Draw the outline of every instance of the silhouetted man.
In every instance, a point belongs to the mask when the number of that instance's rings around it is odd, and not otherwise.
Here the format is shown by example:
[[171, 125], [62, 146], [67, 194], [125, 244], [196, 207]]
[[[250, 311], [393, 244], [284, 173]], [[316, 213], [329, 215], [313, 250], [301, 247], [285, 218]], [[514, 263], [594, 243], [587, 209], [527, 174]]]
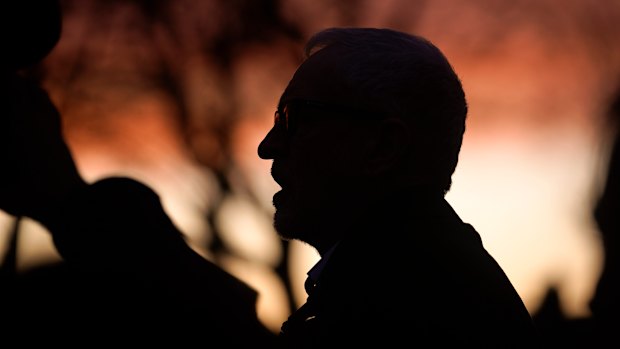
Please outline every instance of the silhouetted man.
[[274, 125], [258, 148], [260, 158], [273, 159], [272, 177], [283, 188], [272, 197], [275, 208], [274, 226], [283, 238], [303, 241], [316, 248], [322, 258], [308, 273], [306, 303], [283, 324], [280, 335], [284, 345], [293, 348], [342, 346], [351, 348], [379, 345], [383, 347], [410, 347], [420, 344], [436, 347], [481, 348], [536, 347], [536, 335], [528, 312], [503, 270], [486, 250], [473, 227], [463, 222], [444, 198], [451, 185], [451, 177], [456, 166], [464, 132], [467, 106], [460, 80], [440, 50], [423, 38], [387, 29], [353, 28], [334, 28], [319, 32], [306, 44], [306, 61], [300, 65], [280, 98]]

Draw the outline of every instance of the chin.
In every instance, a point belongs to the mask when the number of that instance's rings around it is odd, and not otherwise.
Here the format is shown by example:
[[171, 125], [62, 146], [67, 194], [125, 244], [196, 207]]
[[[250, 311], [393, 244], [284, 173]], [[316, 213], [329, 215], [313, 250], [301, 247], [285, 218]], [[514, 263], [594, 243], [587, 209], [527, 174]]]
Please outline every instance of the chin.
[[285, 214], [283, 214], [281, 209], [276, 209], [274, 216], [274, 227], [279, 236], [284, 239], [287, 240], [295, 239], [295, 235], [290, 232], [294, 231], [290, 225]]
[[308, 240], [304, 238], [304, 231], [299, 219], [289, 214], [287, 214], [281, 210], [276, 210], [274, 217], [274, 227], [276, 231], [281, 238], [285, 240], [294, 240], [304, 241]]

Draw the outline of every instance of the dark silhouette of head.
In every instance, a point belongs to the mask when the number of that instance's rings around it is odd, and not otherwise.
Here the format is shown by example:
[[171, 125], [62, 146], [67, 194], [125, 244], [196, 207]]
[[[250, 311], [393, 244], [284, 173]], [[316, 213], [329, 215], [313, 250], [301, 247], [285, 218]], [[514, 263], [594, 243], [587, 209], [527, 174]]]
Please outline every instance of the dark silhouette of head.
[[61, 14], [61, 8], [58, 0], [9, 0], [2, 2], [0, 16], [0, 33], [3, 53], [0, 57], [0, 63], [3, 68], [9, 71], [15, 71], [30, 66], [39, 62], [50, 52], [60, 39], [62, 23]]
[[276, 230], [284, 237], [306, 241], [321, 251], [321, 246], [329, 246], [339, 238], [336, 232], [326, 236], [316, 236], [327, 226], [334, 231], [345, 229], [348, 223], [380, 198], [400, 191], [421, 188], [444, 196], [450, 188], [452, 175], [456, 167], [465, 127], [467, 105], [461, 83], [447, 59], [439, 49], [424, 38], [389, 29], [361, 28], [330, 28], [315, 34], [306, 45], [306, 59], [297, 70], [280, 98], [275, 125], [259, 146], [259, 157], [273, 159], [272, 176], [283, 188], [274, 197]]

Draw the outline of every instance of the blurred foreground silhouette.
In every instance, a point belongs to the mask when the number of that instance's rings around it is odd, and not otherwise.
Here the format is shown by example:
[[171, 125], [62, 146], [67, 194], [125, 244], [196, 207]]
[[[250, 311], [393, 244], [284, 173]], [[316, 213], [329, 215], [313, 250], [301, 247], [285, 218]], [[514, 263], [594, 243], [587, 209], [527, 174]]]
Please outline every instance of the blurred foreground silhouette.
[[550, 288], [541, 306], [534, 315], [534, 320], [549, 348], [617, 348], [620, 344], [620, 285], [620, 87], [611, 100], [610, 106], [607, 110], [605, 124], [609, 133], [610, 151], [602, 191], [594, 208], [593, 214], [601, 235], [604, 249], [604, 260], [603, 269], [590, 302], [591, 316], [580, 318], [568, 318], [562, 311], [556, 288]]
[[[2, 310], [2, 340], [22, 346], [44, 341], [46, 345], [71, 345], [95, 341], [100, 344], [115, 344], [121, 341], [127, 344], [150, 345], [172, 340], [177, 348], [185, 343], [215, 342], [234, 347], [271, 347], [275, 336], [259, 320], [256, 313], [257, 291], [202, 257], [187, 244], [183, 235], [165, 213], [157, 194], [143, 184], [128, 178], [107, 178], [88, 185], [80, 176], [62, 133], [61, 117], [45, 90], [25, 72], [46, 56], [58, 41], [62, 25], [60, 8], [57, 0], [35, 1], [3, 2], [3, 37], [9, 36], [1, 66], [2, 130], [1, 158], [8, 169], [0, 173], [0, 208], [16, 217], [16, 227], [11, 231], [10, 246], [0, 269], [0, 306]], [[63, 260], [24, 271], [16, 270], [16, 251], [18, 224], [22, 216], [32, 218], [49, 230]]]

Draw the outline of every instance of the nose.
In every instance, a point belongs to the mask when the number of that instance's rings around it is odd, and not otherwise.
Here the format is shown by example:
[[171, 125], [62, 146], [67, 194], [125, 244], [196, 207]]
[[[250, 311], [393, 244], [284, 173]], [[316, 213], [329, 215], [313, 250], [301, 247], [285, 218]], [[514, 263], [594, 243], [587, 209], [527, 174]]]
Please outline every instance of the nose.
[[266, 160], [271, 159], [284, 155], [288, 148], [287, 145], [286, 131], [280, 128], [281, 127], [274, 126], [267, 134], [261, 142], [258, 147], [258, 153], [259, 157]]

